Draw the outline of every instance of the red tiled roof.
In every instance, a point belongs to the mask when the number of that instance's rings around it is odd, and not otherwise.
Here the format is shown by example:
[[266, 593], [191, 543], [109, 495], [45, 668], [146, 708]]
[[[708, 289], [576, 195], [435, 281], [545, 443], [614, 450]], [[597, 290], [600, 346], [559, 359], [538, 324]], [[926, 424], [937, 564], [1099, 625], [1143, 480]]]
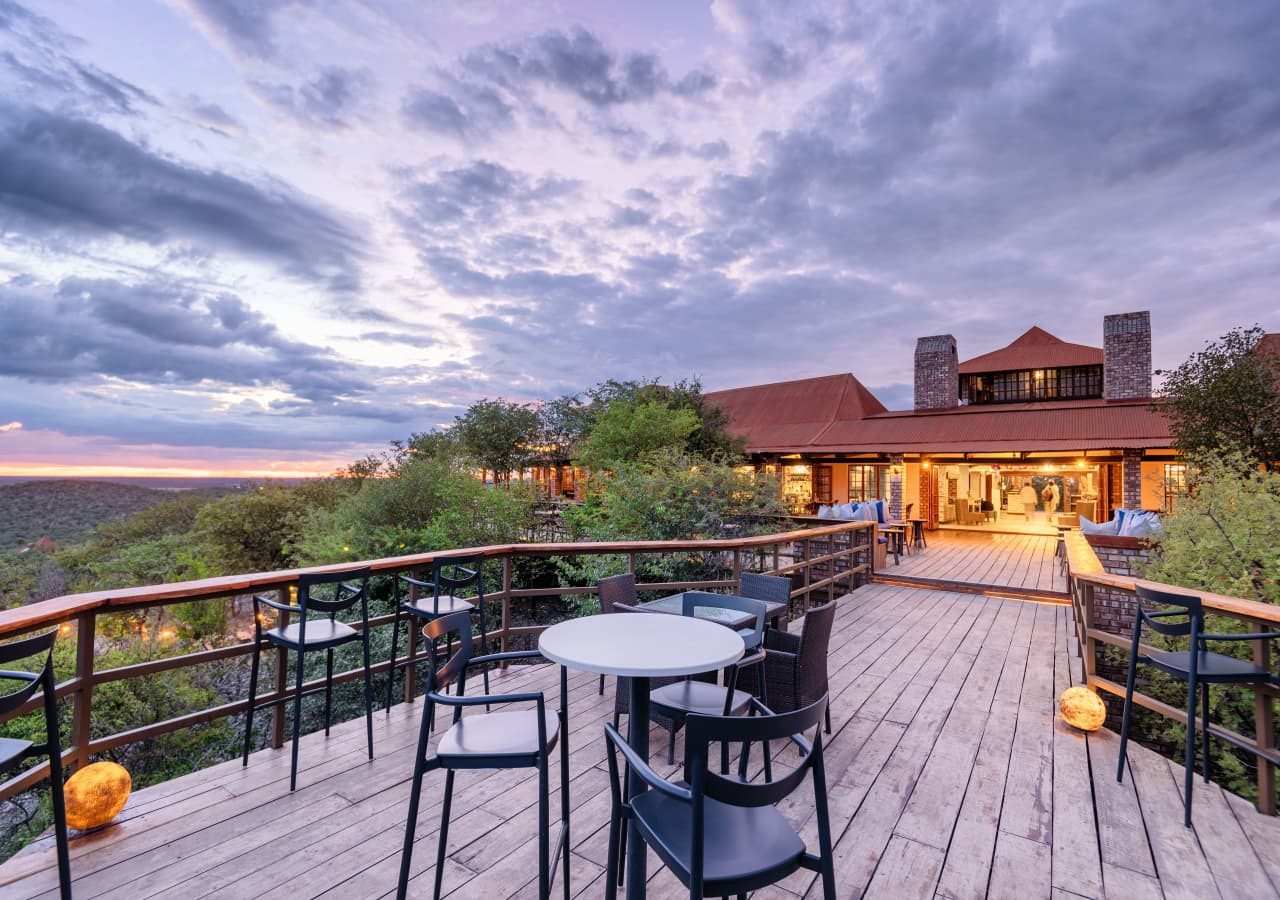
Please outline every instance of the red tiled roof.
[[959, 368], [960, 374], [966, 374], [1089, 365], [1101, 365], [1103, 361], [1103, 349], [1066, 342], [1038, 327], [1033, 327], [1004, 348], [961, 362]]
[[808, 451], [897, 453], [944, 452], [1060, 451], [1125, 448], [1162, 448], [1172, 446], [1167, 420], [1151, 409], [1148, 401], [1081, 400], [1052, 402], [970, 406], [940, 411], [902, 411], [872, 416], [859, 421], [843, 421], [831, 426]]
[[750, 450], [762, 446], [796, 448], [808, 445], [836, 421], [860, 421], [864, 416], [887, 412], [886, 407], [850, 373], [717, 391], [707, 393], [707, 399], [723, 408], [730, 420], [729, 431], [746, 438]]

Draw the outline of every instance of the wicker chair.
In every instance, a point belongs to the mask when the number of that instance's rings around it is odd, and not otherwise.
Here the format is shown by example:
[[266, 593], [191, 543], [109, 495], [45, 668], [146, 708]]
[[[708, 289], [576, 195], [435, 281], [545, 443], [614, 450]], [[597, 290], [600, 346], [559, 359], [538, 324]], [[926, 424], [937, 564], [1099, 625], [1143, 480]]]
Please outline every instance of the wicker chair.
[[[799, 634], [769, 630], [765, 634], [766, 657], [763, 667], [769, 707], [775, 712], [782, 713], [805, 708], [828, 693], [827, 656], [836, 603], [830, 602], [814, 608], [805, 615], [803, 631]], [[743, 690], [752, 691], [756, 666], [741, 673], [740, 686]], [[829, 708], [825, 714], [826, 732], [831, 733]]]
[[[610, 614], [615, 612], [617, 606], [633, 607], [637, 605], [638, 600], [634, 573], [628, 572], [602, 579], [597, 582], [597, 587], [601, 614]], [[599, 686], [598, 693], [602, 696], [604, 692], [605, 677], [602, 673], [599, 677]]]
[[780, 603], [790, 610], [791, 580], [786, 577], [750, 572], [742, 572], [739, 590], [740, 596], [772, 603]]

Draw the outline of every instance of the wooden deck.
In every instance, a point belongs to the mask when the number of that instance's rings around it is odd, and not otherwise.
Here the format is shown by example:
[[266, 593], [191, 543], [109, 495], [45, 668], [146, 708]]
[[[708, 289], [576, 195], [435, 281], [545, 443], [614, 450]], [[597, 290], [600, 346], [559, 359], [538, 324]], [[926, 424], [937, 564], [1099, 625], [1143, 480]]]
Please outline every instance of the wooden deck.
[[[1106, 731], [1085, 738], [1056, 719], [1054, 698], [1078, 675], [1068, 608], [966, 593], [871, 585], [841, 600], [830, 658], [835, 733], [826, 752], [840, 897], [888, 897], [1275, 897], [1280, 883], [1280, 823], [1215, 787], [1198, 783], [1194, 830], [1181, 825], [1180, 768], [1136, 745], [1124, 785], [1114, 782], [1117, 737]], [[136, 793], [118, 824], [72, 841], [76, 897], [383, 897], [394, 889], [420, 705], [402, 705], [376, 717], [376, 760], [366, 761], [362, 721], [303, 740], [298, 792], [288, 793], [288, 751], [259, 751], [245, 770], [235, 760]], [[535, 782], [528, 771], [460, 773], [444, 882], [452, 898], [525, 898], [533, 896], [536, 844]], [[598, 698], [595, 676], [571, 672], [572, 883], [575, 896], [601, 897], [608, 803], [601, 724], [611, 714], [613, 684]], [[53, 896], [57, 878], [48, 838], [0, 866], [0, 896]], [[414, 859], [414, 896], [430, 896], [443, 774], [429, 774]], [[554, 667], [511, 669], [494, 689], [542, 689], [554, 696], [558, 679]], [[754, 896], [775, 900], [818, 895], [807, 872]], [[811, 798], [801, 790], [783, 810], [814, 841]], [[649, 896], [681, 897], [677, 881], [653, 862]], [[778, 746], [777, 765], [787, 765], [795, 751]]]
[[888, 579], [913, 581], [923, 586], [942, 588], [969, 586], [994, 587], [1041, 595], [1059, 594], [1066, 598], [1066, 582], [1055, 556], [1057, 535], [1003, 534], [939, 530], [926, 533], [928, 547], [900, 557], [900, 565], [895, 565], [891, 555], [884, 569], [876, 573]]

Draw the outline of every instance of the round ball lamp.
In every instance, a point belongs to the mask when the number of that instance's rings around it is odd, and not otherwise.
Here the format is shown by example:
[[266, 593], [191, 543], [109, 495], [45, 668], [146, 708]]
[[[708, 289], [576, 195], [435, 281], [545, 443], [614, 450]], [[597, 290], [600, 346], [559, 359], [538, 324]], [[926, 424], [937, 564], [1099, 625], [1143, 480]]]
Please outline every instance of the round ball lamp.
[[1106, 717], [1106, 705], [1096, 692], [1086, 686], [1074, 686], [1063, 692], [1059, 700], [1059, 710], [1066, 722], [1074, 727], [1083, 731], [1096, 731], [1104, 724]]
[[114, 762], [103, 761], [91, 764], [75, 772], [64, 786], [64, 795], [67, 825], [79, 830], [90, 830], [107, 824], [118, 815], [125, 805], [131, 791], [131, 777], [125, 768]]

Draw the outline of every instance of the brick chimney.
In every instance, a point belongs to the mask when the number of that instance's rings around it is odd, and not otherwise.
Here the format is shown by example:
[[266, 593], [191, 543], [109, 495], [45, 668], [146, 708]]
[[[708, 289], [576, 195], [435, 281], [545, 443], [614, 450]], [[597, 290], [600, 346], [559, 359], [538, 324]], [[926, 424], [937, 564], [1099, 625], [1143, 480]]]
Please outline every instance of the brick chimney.
[[1149, 310], [1129, 313], [1109, 315], [1104, 318], [1104, 399], [1110, 400], [1150, 398], [1152, 392], [1152, 353], [1150, 315]]
[[916, 410], [949, 409], [958, 406], [959, 386], [959, 367], [955, 337], [949, 334], [918, 338], [915, 354], [914, 375], [914, 406]]

